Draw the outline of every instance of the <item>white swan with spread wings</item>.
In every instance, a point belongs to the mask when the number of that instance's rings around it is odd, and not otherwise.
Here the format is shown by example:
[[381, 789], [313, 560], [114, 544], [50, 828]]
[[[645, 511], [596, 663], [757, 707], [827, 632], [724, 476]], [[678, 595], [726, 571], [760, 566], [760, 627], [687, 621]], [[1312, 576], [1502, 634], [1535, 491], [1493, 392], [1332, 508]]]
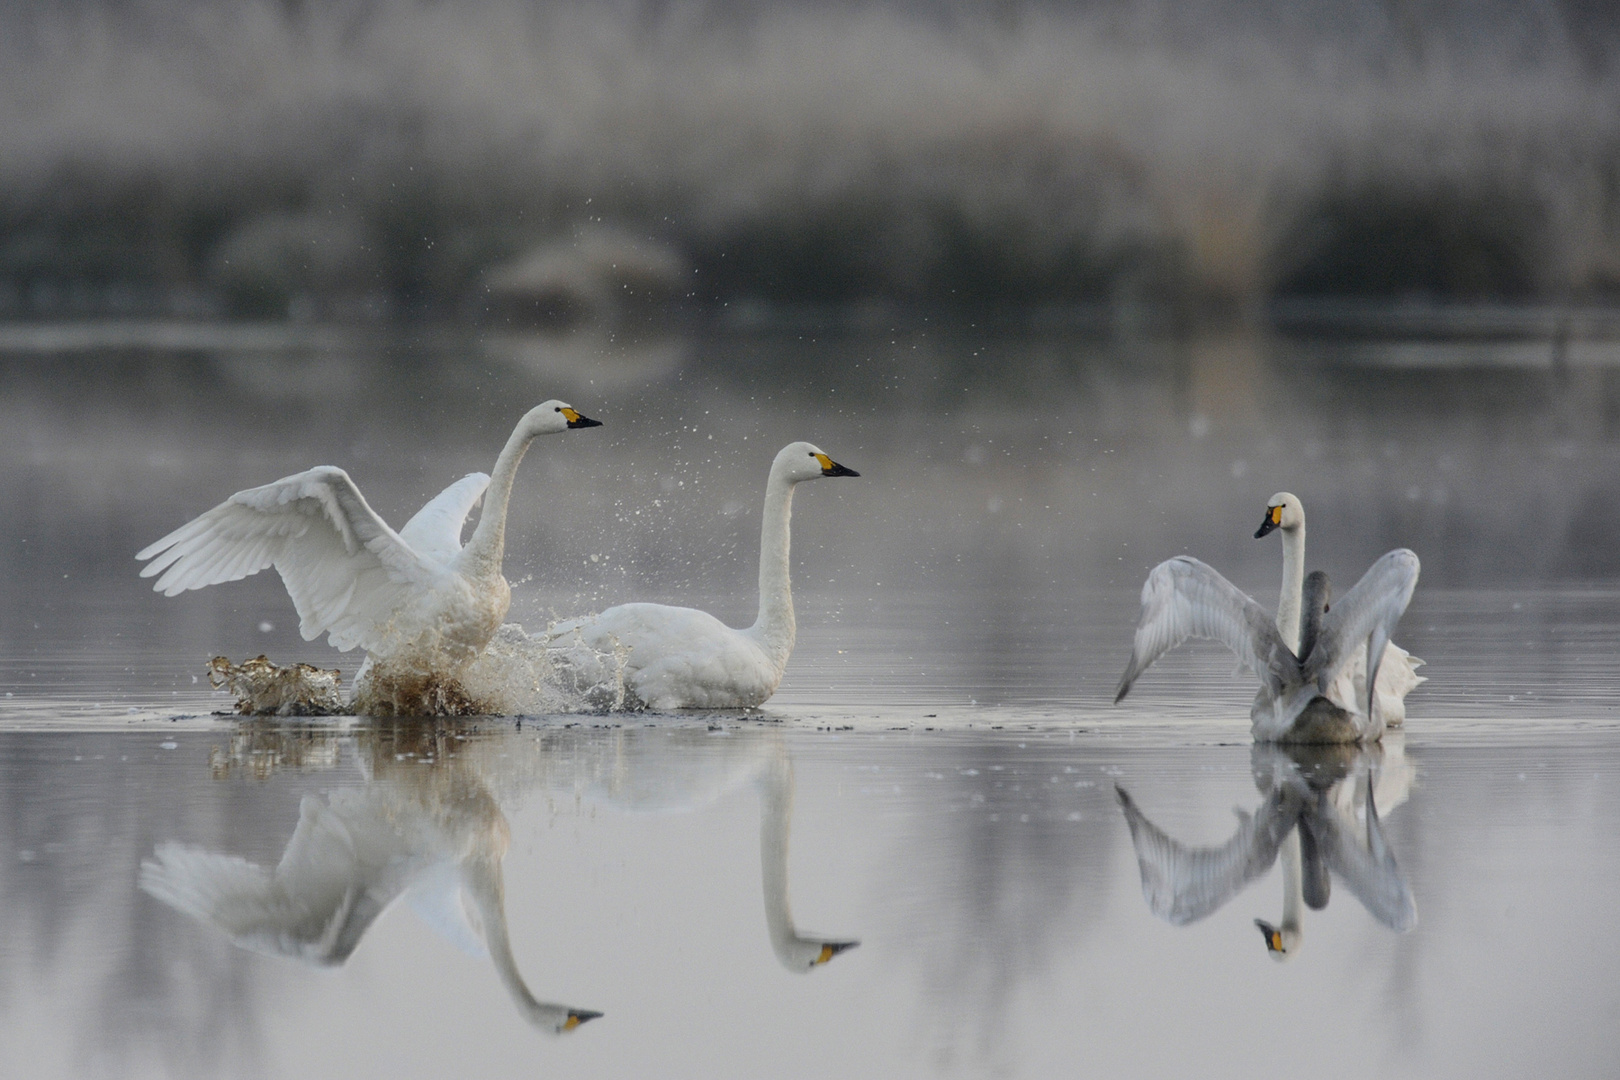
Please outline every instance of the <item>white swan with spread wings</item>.
[[[527, 412], [498, 457], [491, 476], [473, 473], [446, 488], [396, 533], [369, 505], [344, 470], [322, 465], [260, 487], [244, 490], [137, 553], [143, 578], [156, 576], [155, 590], [170, 595], [242, 578], [274, 565], [299, 612], [302, 637], [312, 641], [324, 632], [335, 649], [364, 648], [369, 655], [356, 711], [408, 712], [426, 683], [453, 683], [457, 673], [484, 648], [501, 624], [510, 602], [510, 589], [501, 572], [507, 511], [516, 470], [532, 440], [541, 435], [600, 425], [555, 399]], [[466, 547], [459, 542], [463, 521], [479, 498], [487, 494], [486, 506]], [[415, 698], [403, 698], [389, 688], [394, 681], [416, 686]]]

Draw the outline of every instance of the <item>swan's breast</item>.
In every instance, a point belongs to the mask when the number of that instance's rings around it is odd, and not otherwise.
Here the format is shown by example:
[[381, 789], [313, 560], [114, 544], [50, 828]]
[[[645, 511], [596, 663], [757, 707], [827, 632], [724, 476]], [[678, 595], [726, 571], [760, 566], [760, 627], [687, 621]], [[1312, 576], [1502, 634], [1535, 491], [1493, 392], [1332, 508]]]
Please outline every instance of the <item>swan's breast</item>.
[[696, 609], [639, 603], [615, 607], [579, 624], [571, 624], [591, 646], [605, 651], [615, 645], [628, 650], [625, 668], [626, 687], [651, 708], [730, 708], [758, 706], [772, 694], [782, 675], [758, 643], [747, 634], [725, 625], [712, 615]]

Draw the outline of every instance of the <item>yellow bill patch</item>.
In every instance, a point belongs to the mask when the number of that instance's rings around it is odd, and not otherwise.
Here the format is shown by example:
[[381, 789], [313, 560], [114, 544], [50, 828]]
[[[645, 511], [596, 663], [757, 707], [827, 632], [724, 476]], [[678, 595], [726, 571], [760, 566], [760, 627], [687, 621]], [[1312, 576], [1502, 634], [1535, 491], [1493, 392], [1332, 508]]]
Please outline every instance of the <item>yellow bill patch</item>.
[[1270, 517], [1272, 525], [1280, 525], [1282, 512], [1282, 505], [1271, 507], [1270, 513]]
[[834, 954], [834, 950], [830, 944], [823, 945], [823, 947], [816, 961], [817, 964], [824, 964], [828, 962]]
[[816, 453], [815, 456], [823, 470], [829, 470], [833, 469], [835, 464], [832, 459], [823, 453]]
[[581, 419], [581, 415], [577, 411], [570, 407], [565, 407], [560, 410], [568, 422], [573, 423]]
[[564, 1031], [570, 1031], [578, 1027], [581, 1023], [580, 1017], [574, 1015], [570, 1015], [563, 1026]]

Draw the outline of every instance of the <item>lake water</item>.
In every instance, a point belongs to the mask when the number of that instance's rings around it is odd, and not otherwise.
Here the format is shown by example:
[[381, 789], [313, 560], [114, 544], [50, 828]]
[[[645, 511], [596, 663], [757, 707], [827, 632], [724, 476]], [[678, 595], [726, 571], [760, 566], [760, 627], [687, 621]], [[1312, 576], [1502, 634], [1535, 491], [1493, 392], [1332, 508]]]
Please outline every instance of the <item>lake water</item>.
[[[0, 328], [0, 820], [0, 1076], [1278, 1076], [1612, 1076], [1620, 1065], [1620, 947], [1607, 907], [1620, 878], [1620, 461], [1620, 384], [1603, 341], [1574, 340], [1560, 357], [1531, 341], [1237, 337], [1149, 343], [927, 325], [835, 336], [726, 332], [650, 340], [475, 338], [195, 327]], [[697, 603], [736, 623], [752, 617], [759, 487], [778, 446], [809, 437], [863, 476], [802, 489], [793, 526], [799, 643], [780, 692], [759, 713], [704, 716], [588, 715], [408, 722], [240, 720], [201, 677], [214, 653], [353, 668], [355, 659], [303, 640], [274, 574], [165, 599], [137, 577], [133, 551], [232, 492], [321, 462], [345, 466], [381, 514], [397, 524], [452, 478], [488, 464], [522, 409], [550, 395], [568, 399], [605, 427], [537, 443], [520, 475], [507, 565], [515, 619], [528, 625], [634, 598]], [[1311, 514], [1311, 559], [1344, 588], [1384, 549], [1412, 546], [1425, 570], [1396, 639], [1429, 662], [1404, 732], [1365, 752], [1291, 754], [1250, 744], [1247, 679], [1212, 645], [1171, 653], [1113, 706], [1146, 569], [1181, 550], [1200, 555], [1270, 607], [1281, 561], [1275, 539], [1251, 539], [1268, 495], [1299, 493]], [[1331, 887], [1321, 909], [1294, 904], [1299, 940], [1278, 963], [1254, 923], [1286, 924], [1290, 836], [1314, 838]], [[1195, 896], [1185, 887], [1198, 847], [1245, 856], [1242, 878]], [[522, 990], [603, 1017], [556, 1037], [529, 1022]]]

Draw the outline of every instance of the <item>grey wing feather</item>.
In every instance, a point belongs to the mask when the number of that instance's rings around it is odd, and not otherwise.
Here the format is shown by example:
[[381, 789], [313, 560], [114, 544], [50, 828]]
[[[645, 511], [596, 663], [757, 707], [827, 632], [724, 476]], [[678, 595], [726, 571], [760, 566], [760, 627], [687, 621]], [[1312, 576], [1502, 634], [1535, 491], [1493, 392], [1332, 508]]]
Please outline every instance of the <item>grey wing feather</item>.
[[1220, 847], [1194, 848], [1179, 843], [1146, 819], [1125, 790], [1116, 786], [1116, 793], [1127, 820], [1138, 859], [1144, 897], [1152, 913], [1174, 925], [1184, 925], [1207, 917], [1271, 867], [1277, 856], [1281, 842], [1297, 819], [1301, 804], [1298, 794], [1287, 788], [1276, 789], [1252, 817], [1241, 813], [1239, 828], [1229, 841]]
[[1357, 783], [1365, 783], [1366, 831], [1364, 844], [1360, 843], [1352, 831], [1352, 823], [1336, 810], [1325, 791], [1305, 810], [1327, 866], [1377, 920], [1396, 932], [1405, 932], [1416, 926], [1417, 914], [1415, 900], [1383, 835], [1369, 776]]
[[[1303, 681], [1316, 683], [1320, 691], [1324, 693], [1354, 649], [1365, 642], [1370, 649], [1366, 684], [1371, 695], [1385, 647], [1413, 594], [1420, 570], [1419, 558], [1409, 549], [1395, 549], [1378, 559], [1350, 591], [1332, 605], [1323, 617], [1315, 646], [1302, 665]], [[1369, 702], [1368, 715], [1373, 715]]]
[[1229, 647], [1244, 665], [1257, 674], [1274, 696], [1297, 675], [1297, 661], [1282, 639], [1270, 614], [1211, 567], [1194, 558], [1182, 556], [1165, 561], [1151, 571], [1141, 593], [1142, 607], [1130, 662], [1118, 686], [1115, 701], [1122, 700], [1137, 677], [1160, 656], [1191, 638], [1216, 639]]

